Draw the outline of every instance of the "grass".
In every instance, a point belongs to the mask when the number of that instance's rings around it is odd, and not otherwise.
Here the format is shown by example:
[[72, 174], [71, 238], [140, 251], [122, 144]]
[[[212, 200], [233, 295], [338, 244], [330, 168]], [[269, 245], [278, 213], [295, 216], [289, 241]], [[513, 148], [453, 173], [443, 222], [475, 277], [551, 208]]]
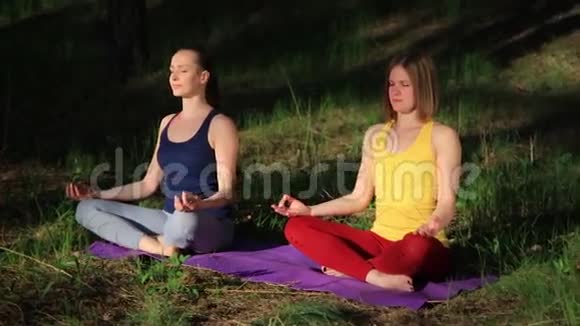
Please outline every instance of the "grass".
[[[580, 33], [575, 32], [569, 38], [554, 41], [544, 45], [541, 50], [531, 55], [521, 57], [515, 60], [511, 68], [506, 70], [502, 75], [502, 77], [508, 78], [510, 85], [525, 91], [536, 92], [544, 90], [557, 91], [566, 88], [567, 85], [580, 85], [580, 72], [578, 69], [579, 60], [578, 55], [578, 49], [571, 44], [580, 40]], [[536, 78], [536, 76], [542, 76], [542, 78]]]
[[129, 315], [127, 321], [130, 323], [145, 325], [191, 325], [192, 313], [185, 310], [176, 308], [172, 303], [165, 300], [165, 297], [157, 295], [145, 295], [145, 297], [140, 310], [135, 313]]
[[502, 281], [491, 287], [492, 295], [500, 297], [516, 294], [517, 298], [523, 303], [514, 313], [513, 320], [531, 320], [539, 322], [544, 321], [548, 323], [571, 325], [576, 325], [580, 318], [580, 287], [578, 283], [578, 275], [579, 271], [577, 265], [580, 245], [578, 229], [576, 231], [567, 235], [565, 240], [566, 244], [560, 255], [554, 255], [552, 259], [542, 264], [529, 260], [525, 262], [509, 276], [505, 276]]
[[[216, 273], [181, 267], [184, 256], [162, 261], [142, 259], [126, 261], [102, 261], [81, 252], [94, 238], [74, 222], [74, 204], [63, 199], [61, 185], [49, 179], [42, 163], [21, 174], [8, 192], [0, 188], [0, 201], [5, 193], [10, 210], [1, 211], [0, 265], [0, 324], [45, 324], [128, 323], [152, 325], [209, 324], [300, 325], [413, 324], [578, 324], [580, 317], [580, 232], [578, 228], [580, 157], [576, 155], [574, 142], [561, 141], [564, 130], [557, 125], [541, 124], [556, 113], [568, 115], [578, 103], [577, 33], [563, 36], [506, 66], [499, 65], [485, 52], [455, 46], [438, 55], [443, 98], [438, 120], [457, 128], [462, 138], [466, 168], [459, 194], [458, 218], [449, 230], [461, 274], [498, 274], [500, 282], [417, 313], [401, 309], [380, 309], [319, 293], [299, 292], [263, 284], [253, 284]], [[273, 215], [268, 205], [288, 191], [311, 203], [337, 197], [353, 186], [357, 171], [345, 172], [341, 188], [337, 175], [345, 163], [358, 163], [364, 130], [383, 119], [380, 87], [386, 47], [399, 48], [424, 36], [425, 30], [411, 27], [391, 35], [388, 42], [381, 40], [380, 25], [386, 18], [366, 8], [358, 18], [314, 32], [301, 43], [271, 41], [255, 52], [253, 61], [246, 58], [251, 54], [241, 53], [222, 66], [223, 87], [248, 95], [258, 108], [236, 116], [241, 130], [240, 176], [239, 191], [245, 198], [239, 205], [238, 229], [258, 237], [282, 242], [281, 229], [286, 219]], [[57, 178], [88, 180], [97, 165], [109, 162], [109, 171], [102, 174], [103, 183], [132, 181], [135, 168], [149, 160], [156, 137], [160, 113], [142, 112], [142, 106], [176, 104], [161, 96], [162, 65], [153, 60], [151, 74], [128, 85], [98, 89], [84, 102], [86, 110], [106, 109], [88, 124], [87, 135], [98, 132], [99, 121], [147, 121], [142, 129], [125, 134], [112, 132], [97, 146], [87, 145], [80, 136], [59, 158]], [[463, 1], [443, 1], [424, 22], [437, 25], [456, 20], [469, 10]], [[340, 221], [362, 228], [368, 228], [374, 215], [373, 206], [358, 217], [335, 217]], [[230, 30], [244, 17], [223, 17], [223, 30]], [[72, 39], [62, 40], [67, 53], [82, 48]], [[161, 202], [156, 196], [138, 204], [158, 208]], [[271, 169], [269, 174], [248, 174], [248, 168]], [[33, 108], [23, 101], [23, 113]], [[283, 188], [283, 178], [287, 176], [289, 188]], [[273, 100], [264, 100], [271, 90]]]
[[319, 325], [323, 324], [344, 325], [348, 325], [348, 316], [337, 307], [329, 303], [307, 300], [283, 306], [277, 314], [264, 320], [255, 321], [252, 325], [259, 326], [305, 325]]

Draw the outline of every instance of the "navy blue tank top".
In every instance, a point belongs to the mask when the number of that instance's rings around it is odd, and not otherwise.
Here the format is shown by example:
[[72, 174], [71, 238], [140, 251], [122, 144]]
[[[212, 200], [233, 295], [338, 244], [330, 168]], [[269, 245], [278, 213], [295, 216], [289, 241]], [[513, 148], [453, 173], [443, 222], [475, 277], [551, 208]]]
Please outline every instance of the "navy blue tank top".
[[[168, 129], [172, 121], [179, 113], [172, 117], [160, 135], [160, 141], [157, 156], [159, 164], [164, 174], [161, 189], [166, 198], [163, 209], [170, 213], [174, 213], [174, 195], [181, 196], [182, 191], [191, 192], [203, 198], [207, 198], [217, 192], [218, 188], [215, 153], [209, 144], [208, 139], [209, 126], [212, 120], [218, 113], [215, 109], [212, 109], [202, 123], [198, 131], [189, 139], [183, 142], [172, 142], [168, 137]], [[220, 217], [231, 217], [231, 205], [221, 207], [205, 209], [211, 216]]]

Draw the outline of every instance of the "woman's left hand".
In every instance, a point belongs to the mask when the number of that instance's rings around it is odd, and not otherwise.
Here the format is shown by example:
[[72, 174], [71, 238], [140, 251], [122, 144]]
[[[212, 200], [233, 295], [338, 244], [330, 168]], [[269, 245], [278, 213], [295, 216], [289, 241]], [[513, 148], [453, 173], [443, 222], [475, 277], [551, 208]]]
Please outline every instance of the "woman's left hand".
[[441, 220], [438, 216], [432, 216], [429, 221], [429, 222], [422, 225], [415, 231], [412, 233], [427, 237], [433, 237], [437, 235], [443, 228], [443, 224]]
[[195, 211], [201, 207], [202, 198], [189, 192], [182, 192], [180, 196], [174, 196], [174, 206], [176, 211], [187, 212]]

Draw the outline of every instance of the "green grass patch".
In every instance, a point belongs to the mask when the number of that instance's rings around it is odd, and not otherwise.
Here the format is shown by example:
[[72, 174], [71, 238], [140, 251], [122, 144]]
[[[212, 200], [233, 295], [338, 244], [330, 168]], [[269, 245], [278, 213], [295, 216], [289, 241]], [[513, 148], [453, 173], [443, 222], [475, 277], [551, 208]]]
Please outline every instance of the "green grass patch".
[[566, 325], [576, 325], [580, 320], [580, 271], [578, 266], [580, 253], [580, 234], [577, 230], [566, 237], [566, 244], [561, 254], [555, 255], [547, 262], [540, 264], [534, 261], [523, 262], [511, 275], [505, 276], [496, 284], [490, 288], [492, 294], [499, 297], [516, 296], [520, 304], [512, 317], [514, 321], [521, 320], [526, 320], [533, 324], [540, 323]]
[[284, 306], [273, 316], [260, 320], [256, 321], [251, 325], [261, 326], [303, 325], [351, 325], [348, 314], [343, 311], [334, 304], [320, 301], [309, 300], [301, 302], [291, 303]]

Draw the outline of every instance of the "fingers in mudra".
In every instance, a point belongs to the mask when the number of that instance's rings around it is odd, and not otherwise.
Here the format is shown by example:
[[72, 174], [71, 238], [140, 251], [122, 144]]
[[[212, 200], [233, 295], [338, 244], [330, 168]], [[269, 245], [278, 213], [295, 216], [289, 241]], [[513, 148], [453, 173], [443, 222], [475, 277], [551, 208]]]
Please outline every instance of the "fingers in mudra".
[[174, 198], [174, 206], [175, 210], [180, 211], [184, 211], [184, 207], [182, 203], [181, 198], [179, 196], [175, 195]]

